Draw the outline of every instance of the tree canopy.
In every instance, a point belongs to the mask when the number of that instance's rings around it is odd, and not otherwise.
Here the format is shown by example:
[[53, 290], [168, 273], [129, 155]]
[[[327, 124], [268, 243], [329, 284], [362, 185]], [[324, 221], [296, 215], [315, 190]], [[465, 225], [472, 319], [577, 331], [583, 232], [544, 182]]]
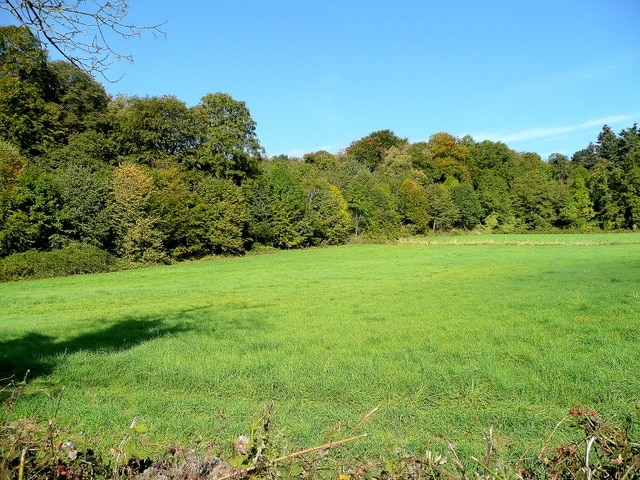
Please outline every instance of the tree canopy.
[[351, 143], [342, 152], [310, 152], [299, 158], [266, 156], [256, 133], [256, 125], [246, 104], [225, 93], [207, 93], [192, 107], [171, 95], [150, 97], [108, 96], [102, 85], [69, 61], [50, 61], [39, 40], [25, 27], [0, 27], [0, 258], [31, 250], [45, 251], [83, 244], [134, 263], [169, 262], [208, 255], [239, 254], [258, 247], [291, 248], [345, 243], [352, 237], [387, 238], [456, 230], [506, 232], [581, 230], [636, 230], [640, 224], [640, 131], [636, 124], [617, 133], [605, 124], [593, 142], [570, 157], [553, 153], [546, 162], [533, 152], [516, 152], [503, 143], [460, 138], [441, 131], [413, 144], [390, 130], [379, 130]]

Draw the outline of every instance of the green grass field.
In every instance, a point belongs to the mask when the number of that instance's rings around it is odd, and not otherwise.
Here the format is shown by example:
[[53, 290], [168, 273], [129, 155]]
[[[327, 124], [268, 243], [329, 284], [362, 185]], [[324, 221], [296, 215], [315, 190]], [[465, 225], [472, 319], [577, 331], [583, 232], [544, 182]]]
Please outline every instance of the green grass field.
[[[117, 446], [134, 416], [149, 428], [139, 441], [144, 444], [227, 442], [247, 431], [251, 422], [273, 401], [275, 434], [292, 449], [317, 445], [331, 438], [344, 437], [372, 408], [380, 407], [363, 428], [370, 436], [341, 449], [342, 454], [363, 457], [444, 449], [447, 441], [455, 443], [462, 455], [484, 453], [483, 433], [492, 425], [498, 448], [519, 454], [538, 450], [572, 407], [588, 407], [627, 422], [640, 397], [640, 234], [611, 235], [477, 236], [430, 238], [393, 245], [355, 245], [253, 256], [114, 273], [0, 285], [0, 377], [21, 378], [27, 368], [31, 370], [29, 387], [14, 411], [0, 414], [47, 419], [55, 414], [59, 423], [88, 433], [89, 441], [105, 446]], [[550, 442], [561, 441], [568, 433], [562, 424]], [[55, 407], [64, 388], [58, 413]]]

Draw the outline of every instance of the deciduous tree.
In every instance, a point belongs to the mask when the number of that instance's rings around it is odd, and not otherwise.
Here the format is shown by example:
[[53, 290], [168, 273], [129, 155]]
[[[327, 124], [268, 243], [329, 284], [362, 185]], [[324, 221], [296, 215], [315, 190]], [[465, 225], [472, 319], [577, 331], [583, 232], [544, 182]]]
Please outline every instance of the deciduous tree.
[[115, 118], [116, 128], [112, 136], [115, 138], [120, 150], [120, 155], [125, 159], [145, 164], [151, 165], [155, 162], [170, 157], [181, 159], [192, 152], [196, 145], [196, 134], [194, 128], [194, 113], [186, 107], [185, 103], [172, 96], [160, 97], [120, 97], [113, 102], [110, 109]]
[[102, 247], [108, 240], [108, 222], [106, 211], [108, 192], [108, 177], [106, 171], [95, 171], [84, 165], [70, 164], [64, 166], [57, 171], [54, 177], [58, 194], [61, 202], [55, 216], [57, 246], [62, 246], [71, 241], [76, 241]]
[[59, 106], [59, 115], [57, 122], [66, 135], [82, 132], [93, 125], [99, 115], [104, 113], [109, 102], [109, 98], [103, 86], [97, 82], [86, 73], [70, 63], [61, 61], [55, 61], [48, 64], [51, 77], [51, 91], [52, 101]]
[[110, 181], [110, 196], [108, 208], [108, 212], [114, 235], [115, 250], [118, 255], [130, 261], [155, 263], [167, 260], [167, 254], [163, 243], [164, 235], [159, 225], [159, 218], [149, 214], [150, 200], [153, 188], [152, 179], [141, 166], [132, 163], [119, 165], [113, 172]]
[[341, 244], [348, 239], [351, 229], [351, 220], [348, 210], [348, 205], [339, 188], [330, 182], [324, 171], [318, 169], [315, 165], [304, 164], [299, 166], [302, 184], [306, 199], [306, 216], [309, 220], [311, 227], [311, 235], [308, 242], [312, 245], [326, 244], [330, 245]]
[[210, 173], [219, 178], [232, 179], [238, 183], [258, 172], [258, 165], [264, 154], [255, 132], [256, 124], [244, 102], [235, 100], [229, 95], [224, 93], [206, 94], [194, 109], [197, 132], [198, 146], [194, 156], [189, 161], [192, 166]]
[[548, 164], [552, 167], [553, 177], [557, 180], [564, 183], [568, 182], [572, 175], [575, 165], [571, 163], [567, 156], [557, 153], [552, 153], [548, 158]]
[[428, 142], [428, 151], [431, 157], [438, 176], [437, 181], [445, 182], [448, 179], [455, 179], [459, 181], [470, 181], [470, 173], [467, 167], [470, 154], [469, 149], [457, 138], [447, 133], [440, 132], [431, 136]]
[[380, 165], [389, 149], [407, 143], [407, 140], [397, 137], [391, 130], [386, 129], [373, 132], [357, 141], [352, 142], [345, 151], [346, 155], [365, 166], [372, 172]]
[[52, 174], [39, 169], [32, 165], [27, 165], [24, 171], [15, 180], [15, 190], [7, 212], [5, 213], [4, 224], [0, 226], [0, 256], [23, 252], [30, 249], [47, 250], [53, 246], [51, 242], [53, 236], [56, 232], [55, 217], [61, 203]]
[[50, 73], [47, 67], [47, 55], [36, 38], [25, 27], [0, 27], [0, 137], [14, 144], [27, 153], [40, 153], [45, 145], [55, 137], [54, 120], [58, 110], [46, 102], [51, 95]]
[[574, 171], [572, 178], [571, 195], [565, 199], [565, 204], [561, 210], [559, 216], [560, 220], [567, 226], [581, 230], [586, 230], [590, 228], [594, 228], [596, 225], [593, 220], [596, 215], [590, 195], [589, 189], [587, 185], [588, 171], [583, 167], [577, 167]]
[[400, 215], [402, 223], [408, 230], [410, 234], [418, 234], [425, 233], [429, 226], [428, 200], [425, 187], [408, 176], [399, 181], [396, 192], [397, 197], [396, 206]]
[[198, 244], [203, 254], [238, 254], [244, 251], [249, 214], [245, 197], [241, 188], [229, 179], [205, 178], [198, 183], [194, 193], [194, 203], [189, 212], [189, 235], [193, 244]]
[[454, 186], [450, 189], [453, 202], [458, 209], [459, 214], [454, 225], [464, 229], [471, 229], [479, 225], [483, 217], [484, 212], [478, 194], [470, 183], [466, 182]]
[[440, 230], [448, 230], [454, 225], [458, 218], [459, 214], [459, 210], [454, 201], [448, 188], [442, 184], [433, 184], [426, 187], [427, 205], [427, 213], [429, 217], [429, 222], [433, 231]]
[[246, 186], [248, 190], [249, 202], [252, 215], [250, 233], [256, 242], [280, 248], [296, 248], [307, 245], [312, 233], [312, 228], [310, 219], [307, 215], [306, 197], [302, 178], [294, 163], [286, 160], [273, 160], [264, 165], [264, 170], [260, 176]]
[[18, 149], [14, 146], [4, 140], [0, 140], [0, 256], [7, 254], [10, 250], [11, 236], [7, 228], [7, 221], [11, 214], [16, 199], [17, 189], [16, 182], [18, 178], [24, 171], [26, 166], [26, 162], [22, 157]]

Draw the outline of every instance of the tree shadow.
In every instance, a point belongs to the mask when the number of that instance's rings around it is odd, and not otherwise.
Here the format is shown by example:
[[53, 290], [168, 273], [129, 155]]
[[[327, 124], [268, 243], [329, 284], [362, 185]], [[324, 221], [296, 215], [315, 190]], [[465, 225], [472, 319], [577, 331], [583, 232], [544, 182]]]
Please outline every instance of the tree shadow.
[[130, 349], [145, 342], [171, 334], [187, 331], [191, 327], [184, 325], [177, 325], [167, 326], [164, 319], [159, 317], [147, 317], [141, 318], [127, 317], [102, 330], [94, 331], [61, 341], [53, 337], [37, 332], [30, 332], [19, 338], [6, 341], [0, 341], [0, 383], [23, 380], [26, 376], [29, 381], [38, 377], [50, 374], [64, 359], [69, 354], [81, 351], [108, 353]]

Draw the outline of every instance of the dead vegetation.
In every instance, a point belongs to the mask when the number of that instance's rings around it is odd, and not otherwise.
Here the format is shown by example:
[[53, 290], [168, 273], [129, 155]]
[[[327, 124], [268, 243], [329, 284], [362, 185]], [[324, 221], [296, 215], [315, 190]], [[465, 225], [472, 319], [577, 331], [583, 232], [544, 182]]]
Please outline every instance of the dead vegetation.
[[[157, 458], [140, 458], [127, 454], [127, 444], [140, 427], [134, 419], [120, 445], [103, 452], [78, 447], [71, 439], [73, 432], [57, 425], [55, 417], [44, 424], [27, 419], [8, 419], [22, 391], [24, 384], [14, 383], [9, 387], [0, 389], [3, 399], [0, 432], [0, 480], [183, 480], [294, 479], [329, 478], [341, 480], [381, 480], [428, 479], [466, 480], [515, 479], [591, 480], [600, 479], [625, 480], [640, 479], [640, 444], [630, 438], [630, 425], [625, 426], [607, 420], [591, 409], [573, 408], [559, 423], [569, 422], [576, 432], [576, 441], [551, 448], [553, 433], [537, 455], [508, 462], [494, 450], [494, 433], [491, 427], [485, 435], [487, 449], [484, 458], [471, 458], [469, 462], [459, 458], [454, 445], [450, 443], [447, 454], [439, 454], [429, 451], [413, 456], [345, 462], [334, 458], [333, 451], [350, 442], [364, 441], [367, 433], [359, 433], [376, 410], [372, 410], [359, 424], [349, 430], [349, 436], [307, 449], [273, 455], [274, 449], [270, 446], [272, 406], [267, 407], [261, 420], [253, 424], [248, 436], [241, 436], [233, 442], [233, 453], [225, 458], [213, 451], [213, 444], [205, 452], [182, 446], [169, 445]], [[640, 419], [640, 412], [636, 412], [635, 425]]]

